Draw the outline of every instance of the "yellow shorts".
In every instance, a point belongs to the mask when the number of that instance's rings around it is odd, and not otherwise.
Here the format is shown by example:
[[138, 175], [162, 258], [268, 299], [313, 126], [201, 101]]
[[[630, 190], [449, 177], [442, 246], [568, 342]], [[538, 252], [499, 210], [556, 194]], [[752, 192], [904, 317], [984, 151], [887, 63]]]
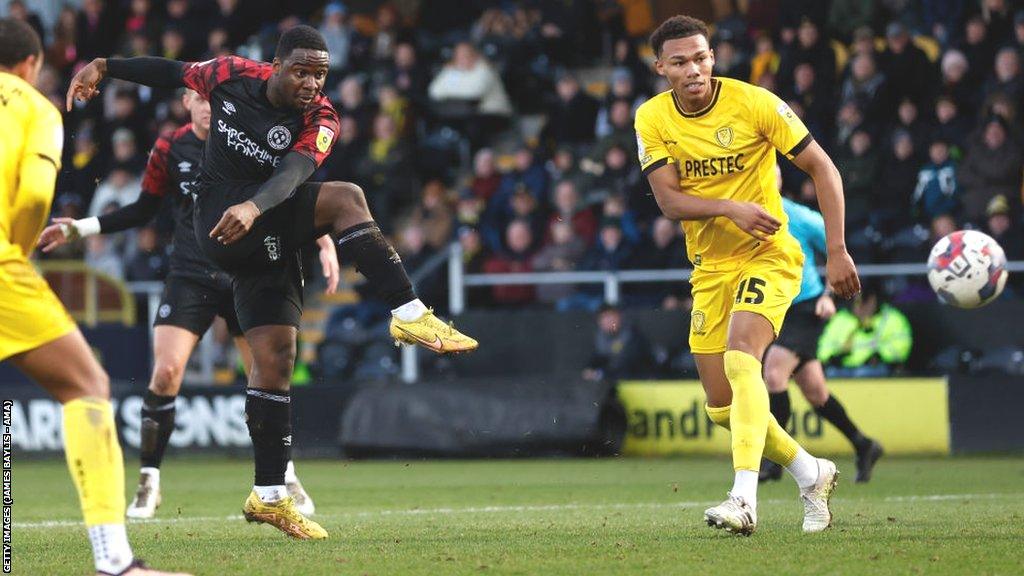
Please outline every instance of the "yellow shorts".
[[786, 313], [792, 301], [799, 293], [802, 275], [803, 255], [796, 242], [764, 245], [747, 261], [733, 268], [725, 270], [696, 269], [691, 278], [693, 305], [689, 338], [692, 353], [710, 354], [721, 353], [727, 349], [729, 321], [733, 312], [743, 310], [757, 313], [770, 321], [778, 337]]
[[61, 302], [31, 264], [26, 261], [9, 261], [0, 264], [0, 361], [13, 355], [33, 349], [64, 336], [77, 327]]

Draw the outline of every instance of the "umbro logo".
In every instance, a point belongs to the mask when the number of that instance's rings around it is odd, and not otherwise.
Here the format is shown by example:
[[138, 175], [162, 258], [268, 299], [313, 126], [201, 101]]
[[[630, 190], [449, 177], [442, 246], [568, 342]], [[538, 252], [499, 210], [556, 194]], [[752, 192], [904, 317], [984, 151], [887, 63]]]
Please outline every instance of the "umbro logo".
[[222, 110], [228, 115], [233, 115], [236, 111], [235, 106], [230, 102], [224, 101], [222, 106]]
[[178, 168], [180, 172], [185, 173], [190, 172], [192, 167], [192, 163], [188, 161], [183, 161], [178, 164]]

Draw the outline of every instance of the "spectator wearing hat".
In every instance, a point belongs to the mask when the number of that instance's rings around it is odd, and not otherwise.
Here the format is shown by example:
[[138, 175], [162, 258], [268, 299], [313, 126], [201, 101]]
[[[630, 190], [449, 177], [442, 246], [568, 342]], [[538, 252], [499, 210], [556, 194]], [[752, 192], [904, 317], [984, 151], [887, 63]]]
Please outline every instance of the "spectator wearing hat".
[[1022, 152], [1020, 146], [1008, 137], [1006, 120], [994, 115], [986, 120], [968, 143], [964, 160], [960, 167], [960, 183], [964, 189], [963, 198], [966, 219], [979, 226], [985, 219], [985, 211], [989, 203], [997, 196], [1002, 195], [1011, 202], [1011, 211], [1015, 214], [1019, 213], [1018, 208], [1021, 185]]
[[975, 110], [979, 101], [977, 86], [969, 84], [967, 80], [970, 66], [966, 56], [960, 50], [950, 49], [945, 52], [940, 61], [940, 71], [941, 77], [939, 90], [941, 94], [952, 98], [960, 110]]
[[886, 28], [886, 47], [880, 58], [880, 67], [889, 83], [890, 94], [895, 102], [907, 97], [920, 106], [928, 102], [926, 98], [936, 83], [933, 72], [934, 68], [923, 51], [912, 43], [909, 30], [901, 22], [893, 21]]
[[984, 231], [995, 240], [1004, 250], [1007, 260], [1012, 261], [1024, 260], [1024, 234], [1019, 221], [1015, 220], [1011, 210], [1011, 204], [1004, 195], [996, 195], [988, 204], [986, 208], [986, 220]]

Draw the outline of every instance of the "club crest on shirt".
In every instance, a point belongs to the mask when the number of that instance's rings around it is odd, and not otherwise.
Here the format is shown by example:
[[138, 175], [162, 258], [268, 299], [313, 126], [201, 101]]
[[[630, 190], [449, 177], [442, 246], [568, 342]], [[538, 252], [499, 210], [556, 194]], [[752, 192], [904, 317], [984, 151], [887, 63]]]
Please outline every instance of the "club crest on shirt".
[[715, 133], [715, 138], [718, 144], [724, 148], [729, 148], [733, 142], [734, 138], [734, 132], [730, 126], [724, 126], [718, 128]]
[[292, 136], [289, 130], [283, 126], [278, 125], [271, 128], [267, 135], [267, 142], [274, 150], [285, 150], [291, 143]]

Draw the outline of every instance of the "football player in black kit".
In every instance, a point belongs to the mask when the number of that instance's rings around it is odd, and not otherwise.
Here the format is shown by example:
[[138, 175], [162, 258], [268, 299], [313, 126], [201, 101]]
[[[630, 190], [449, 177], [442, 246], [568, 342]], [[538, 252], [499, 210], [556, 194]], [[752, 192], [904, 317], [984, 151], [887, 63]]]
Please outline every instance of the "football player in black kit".
[[[200, 170], [203, 148], [210, 130], [210, 104], [191, 89], [183, 89], [182, 102], [192, 120], [169, 136], [158, 138], [149, 156], [139, 197], [135, 202], [103, 216], [82, 219], [58, 218], [42, 232], [39, 243], [45, 253], [67, 242], [96, 234], [110, 234], [143, 225], [155, 216], [165, 198], [173, 201], [175, 223], [170, 268], [153, 331], [154, 367], [142, 408], [140, 449], [141, 463], [140, 477], [136, 494], [126, 511], [128, 518], [152, 518], [161, 501], [160, 466], [175, 425], [175, 401], [181, 386], [187, 361], [199, 340], [218, 315], [223, 318], [239, 349], [247, 372], [251, 370], [252, 356], [237, 321], [229, 276], [218, 269], [201, 253], [194, 233], [192, 188]], [[329, 294], [335, 291], [339, 276], [337, 254], [330, 236], [324, 234], [317, 242]], [[295, 473], [294, 465], [289, 461], [285, 479], [287, 491], [293, 498], [299, 511], [306, 515], [314, 514], [315, 507]]]
[[191, 64], [159, 58], [95, 59], [72, 78], [66, 101], [69, 110], [75, 98], [86, 101], [98, 94], [97, 84], [106, 76], [156, 87], [190, 87], [211, 103], [211, 128], [195, 190], [194, 228], [201, 249], [217, 266], [231, 274], [237, 316], [254, 358], [247, 391], [246, 418], [254, 448], [255, 482], [242, 510], [248, 521], [269, 523], [289, 535], [301, 539], [326, 539], [328, 532], [297, 510], [283, 483], [291, 442], [290, 380], [296, 351], [296, 336], [302, 308], [302, 278], [298, 257], [299, 249], [327, 232], [335, 238], [341, 259], [354, 264], [392, 307], [391, 334], [397, 341], [421, 345], [439, 353], [475, 350], [478, 343], [437, 318], [416, 296], [401, 261], [372, 219], [362, 190], [354, 184], [339, 182], [317, 183], [306, 181], [330, 153], [340, 127], [337, 113], [322, 92], [329, 60], [325, 39], [311, 26], [297, 26], [281, 35], [272, 65], [231, 56]]

